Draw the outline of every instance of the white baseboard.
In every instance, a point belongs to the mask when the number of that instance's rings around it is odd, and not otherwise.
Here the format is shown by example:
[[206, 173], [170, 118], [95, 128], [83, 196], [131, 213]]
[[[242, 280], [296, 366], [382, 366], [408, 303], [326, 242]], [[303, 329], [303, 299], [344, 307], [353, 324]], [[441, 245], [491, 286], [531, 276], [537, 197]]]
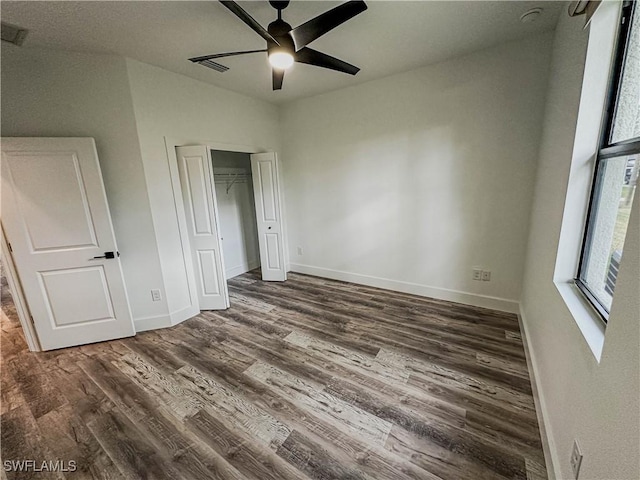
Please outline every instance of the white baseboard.
[[260, 260], [255, 260], [250, 262], [239, 265], [234, 267], [228, 268], [225, 271], [225, 275], [227, 280], [235, 277], [242, 274], [250, 271], [256, 268], [260, 267]]
[[292, 272], [300, 273], [359, 284], [432, 298], [513, 313], [519, 313], [519, 303], [514, 300], [459, 291], [400, 281], [365, 275], [311, 266], [291, 263], [290, 267]]
[[167, 315], [162, 315], [146, 317], [138, 318], [134, 319], [134, 325], [136, 333], [163, 328], [166, 328], [172, 326], [170, 315], [166, 314]]
[[199, 310], [192, 306], [187, 307], [168, 314], [134, 319], [134, 324], [136, 333], [146, 331], [170, 327], [178, 324], [199, 314]]
[[559, 470], [559, 461], [557, 457], [557, 452], [551, 431], [551, 427], [548, 420], [548, 415], [543, 393], [538, 382], [539, 374], [535, 354], [529, 339], [526, 317], [520, 304], [518, 316], [530, 379], [531, 380], [532, 390], [544, 454], [547, 472], [549, 480], [556, 480], [556, 474]]
[[169, 314], [172, 326], [176, 325], [197, 315], [200, 313], [199, 307], [196, 307], [191, 305], [182, 309], [172, 312]]

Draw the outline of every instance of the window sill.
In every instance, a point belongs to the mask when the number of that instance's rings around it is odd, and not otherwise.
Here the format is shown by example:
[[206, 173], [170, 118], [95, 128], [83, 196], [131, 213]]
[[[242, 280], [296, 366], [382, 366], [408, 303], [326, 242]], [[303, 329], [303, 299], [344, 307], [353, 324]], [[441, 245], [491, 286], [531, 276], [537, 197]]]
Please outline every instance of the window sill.
[[601, 357], [604, 342], [605, 332], [605, 326], [597, 313], [589, 303], [573, 282], [564, 282], [556, 281], [554, 283], [557, 289], [575, 321], [597, 362], [599, 362]]

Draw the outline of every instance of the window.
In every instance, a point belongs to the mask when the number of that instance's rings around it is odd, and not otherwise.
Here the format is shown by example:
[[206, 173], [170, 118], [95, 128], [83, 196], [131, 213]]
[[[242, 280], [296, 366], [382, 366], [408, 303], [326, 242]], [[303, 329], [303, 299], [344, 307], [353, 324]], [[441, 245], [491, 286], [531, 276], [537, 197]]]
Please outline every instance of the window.
[[612, 304], [620, 262], [623, 254], [624, 242], [631, 212], [631, 206], [637, 183], [640, 162], [640, 7], [630, 1], [623, 4], [613, 71], [610, 83], [610, 93], [602, 129], [602, 139], [597, 156], [591, 197], [580, 263], [576, 283], [606, 322]]

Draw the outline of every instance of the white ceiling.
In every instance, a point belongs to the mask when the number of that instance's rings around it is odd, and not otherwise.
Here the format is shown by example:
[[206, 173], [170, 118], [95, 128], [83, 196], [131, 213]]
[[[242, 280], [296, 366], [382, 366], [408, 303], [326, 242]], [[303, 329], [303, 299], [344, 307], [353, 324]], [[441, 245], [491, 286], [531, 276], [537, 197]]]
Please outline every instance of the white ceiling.
[[[30, 30], [22, 48], [40, 47], [76, 51], [118, 54], [235, 91], [276, 103], [314, 95], [401, 72], [539, 32], [552, 30], [565, 3], [556, 1], [367, 1], [369, 9], [312, 43], [311, 47], [342, 59], [361, 68], [357, 77], [298, 63], [286, 74], [282, 91], [271, 91], [271, 76], [265, 53], [223, 59], [222, 63], [231, 68], [226, 73], [219, 73], [188, 61], [189, 57], [231, 51], [265, 48], [265, 41], [216, 1], [153, 1], [17, 2], [3, 0], [0, 4], [2, 20]], [[283, 13], [283, 18], [294, 27], [343, 2], [329, 1], [293, 1]], [[266, 2], [241, 2], [244, 9], [265, 27], [275, 19], [276, 11]], [[524, 24], [519, 21], [520, 15], [532, 7], [543, 7], [543, 14], [536, 22]]]

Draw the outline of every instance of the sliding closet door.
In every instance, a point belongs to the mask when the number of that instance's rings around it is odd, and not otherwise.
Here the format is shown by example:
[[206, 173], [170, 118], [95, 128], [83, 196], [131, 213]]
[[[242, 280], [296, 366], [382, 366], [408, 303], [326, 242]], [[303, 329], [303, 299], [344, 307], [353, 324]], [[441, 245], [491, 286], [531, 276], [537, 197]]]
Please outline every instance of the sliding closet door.
[[251, 155], [252, 174], [253, 180], [261, 265], [262, 279], [268, 281], [282, 281], [286, 280], [282, 218], [280, 200], [280, 191], [277, 164], [277, 155], [273, 152]]
[[214, 310], [225, 309], [229, 307], [229, 302], [219, 230], [218, 213], [210, 152], [208, 148], [203, 146], [176, 147], [181, 186], [185, 209], [190, 244], [198, 291], [199, 306], [201, 310]]

